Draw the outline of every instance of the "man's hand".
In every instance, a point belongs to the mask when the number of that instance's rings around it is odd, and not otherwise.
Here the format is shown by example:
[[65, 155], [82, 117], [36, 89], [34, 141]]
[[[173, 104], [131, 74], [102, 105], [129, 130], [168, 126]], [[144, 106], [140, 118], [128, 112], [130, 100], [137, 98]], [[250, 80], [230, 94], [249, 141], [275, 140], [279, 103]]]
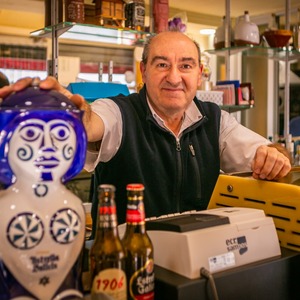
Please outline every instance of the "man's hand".
[[258, 147], [252, 164], [253, 178], [258, 179], [277, 180], [287, 175], [291, 169], [291, 164], [288, 152], [282, 147], [276, 144], [272, 144], [268, 146], [263, 145], [263, 146]]
[[79, 109], [84, 111], [83, 119], [83, 123], [85, 127], [89, 141], [98, 141], [102, 139], [104, 132], [104, 125], [102, 120], [96, 114], [92, 113], [90, 106], [81, 95], [73, 94], [68, 90], [59, 84], [59, 83], [53, 76], [49, 76], [44, 80], [39, 81], [39, 78], [29, 78], [31, 77], [22, 78], [12, 85], [6, 86], [0, 89], [0, 100], [6, 97], [12, 93], [20, 91], [32, 85], [36, 85], [43, 89], [51, 90], [55, 90], [63, 94], [75, 104]]
[[49, 76], [44, 80], [40, 81], [39, 78], [35, 78], [27, 77], [20, 79], [15, 83], [9, 86], [6, 86], [1, 89], [0, 90], [0, 98], [4, 98], [10, 94], [14, 92], [20, 91], [32, 85], [36, 85], [43, 89], [55, 90], [61, 93], [74, 102], [74, 103], [78, 108], [82, 110], [86, 110], [88, 105], [82, 96], [78, 95], [73, 95], [70, 91], [66, 89], [62, 86], [59, 83], [54, 77], [50, 76]]

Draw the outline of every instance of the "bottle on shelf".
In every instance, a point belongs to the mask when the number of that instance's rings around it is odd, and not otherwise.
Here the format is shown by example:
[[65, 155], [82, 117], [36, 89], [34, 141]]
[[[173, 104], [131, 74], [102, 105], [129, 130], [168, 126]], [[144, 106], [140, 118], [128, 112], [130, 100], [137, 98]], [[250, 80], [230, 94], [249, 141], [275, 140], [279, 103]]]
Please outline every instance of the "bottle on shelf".
[[289, 134], [286, 141], [286, 148], [290, 155], [291, 162], [293, 165], [294, 161], [294, 142], [292, 138], [292, 136], [293, 135]]
[[111, 60], [109, 61], [108, 70], [108, 82], [112, 82], [113, 80], [113, 61]]
[[98, 81], [101, 82], [103, 81], [103, 63], [101, 62], [99, 63], [98, 74]]
[[272, 13], [271, 16], [268, 26], [268, 29], [271, 30], [278, 30], [277, 18], [275, 13]]
[[296, 166], [300, 166], [300, 145], [299, 143], [296, 147], [296, 152], [294, 161], [294, 165]]
[[142, 31], [146, 30], [145, 29], [145, 4], [144, 0], [129, 0], [125, 5], [125, 27], [135, 30]]
[[[53, 3], [54, 4], [52, 0], [46, 0], [44, 1], [45, 15], [45, 27], [56, 25], [58, 23], [64, 22], [63, 21], [63, 0], [59, 0], [56, 2], [57, 6], [58, 7], [53, 7]], [[56, 8], [58, 12], [57, 20], [54, 19], [53, 21], [52, 17], [52, 13]]]
[[153, 249], [152, 243], [146, 231], [145, 223], [144, 198], [144, 184], [127, 184], [127, 197], [126, 230], [122, 242], [123, 243], [126, 255], [126, 268], [128, 287], [128, 294], [127, 292], [128, 299], [153, 300], [154, 298], [154, 272]]
[[294, 24], [293, 29], [293, 45], [294, 49], [300, 52], [300, 9], [299, 7], [297, 11], [297, 15], [296, 20], [297, 18], [296, 24]]
[[84, 23], [85, 19], [85, 15], [84, 0], [65, 0], [65, 21], [68, 22]]
[[106, 299], [104, 295], [106, 295], [107, 299], [123, 300], [127, 300], [127, 283], [125, 269], [125, 254], [123, 246], [119, 237], [117, 223], [116, 207], [114, 198], [115, 192], [115, 187], [112, 185], [104, 184], [99, 186], [99, 204], [98, 227], [96, 233], [95, 239], [90, 251], [90, 264], [91, 286], [91, 299], [102, 299], [101, 296]]

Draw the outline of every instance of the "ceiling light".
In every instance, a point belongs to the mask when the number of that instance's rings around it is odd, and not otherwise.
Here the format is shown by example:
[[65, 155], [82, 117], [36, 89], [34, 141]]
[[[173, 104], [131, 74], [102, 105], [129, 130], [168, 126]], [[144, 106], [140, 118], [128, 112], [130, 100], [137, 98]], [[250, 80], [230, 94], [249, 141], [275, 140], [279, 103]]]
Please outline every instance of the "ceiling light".
[[198, 32], [200, 32], [200, 34], [205, 35], [210, 35], [215, 33], [215, 29], [202, 29]]

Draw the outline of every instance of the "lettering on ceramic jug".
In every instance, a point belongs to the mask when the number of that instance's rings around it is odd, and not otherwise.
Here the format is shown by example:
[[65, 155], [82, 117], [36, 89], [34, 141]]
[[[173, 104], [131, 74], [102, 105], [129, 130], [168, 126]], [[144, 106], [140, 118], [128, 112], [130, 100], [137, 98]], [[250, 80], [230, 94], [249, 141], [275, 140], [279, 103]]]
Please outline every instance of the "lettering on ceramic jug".
[[56, 254], [52, 254], [48, 256], [32, 256], [30, 257], [33, 267], [32, 272], [41, 272], [41, 271], [57, 269], [58, 267], [57, 263], [55, 263], [59, 261], [59, 256], [55, 255]]

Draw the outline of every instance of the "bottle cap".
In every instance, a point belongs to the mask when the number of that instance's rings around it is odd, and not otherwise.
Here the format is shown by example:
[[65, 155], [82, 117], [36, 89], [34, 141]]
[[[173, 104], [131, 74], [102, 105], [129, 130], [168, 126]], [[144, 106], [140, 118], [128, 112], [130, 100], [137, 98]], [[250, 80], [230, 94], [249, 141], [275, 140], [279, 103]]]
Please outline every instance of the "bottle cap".
[[144, 185], [140, 183], [130, 183], [132, 184], [128, 184], [126, 188], [128, 190], [135, 190], [139, 191], [144, 190]]
[[112, 190], [114, 193], [116, 189], [114, 185], [108, 184], [101, 184], [100, 186], [99, 184], [98, 190], [100, 191], [101, 189], [108, 190]]

